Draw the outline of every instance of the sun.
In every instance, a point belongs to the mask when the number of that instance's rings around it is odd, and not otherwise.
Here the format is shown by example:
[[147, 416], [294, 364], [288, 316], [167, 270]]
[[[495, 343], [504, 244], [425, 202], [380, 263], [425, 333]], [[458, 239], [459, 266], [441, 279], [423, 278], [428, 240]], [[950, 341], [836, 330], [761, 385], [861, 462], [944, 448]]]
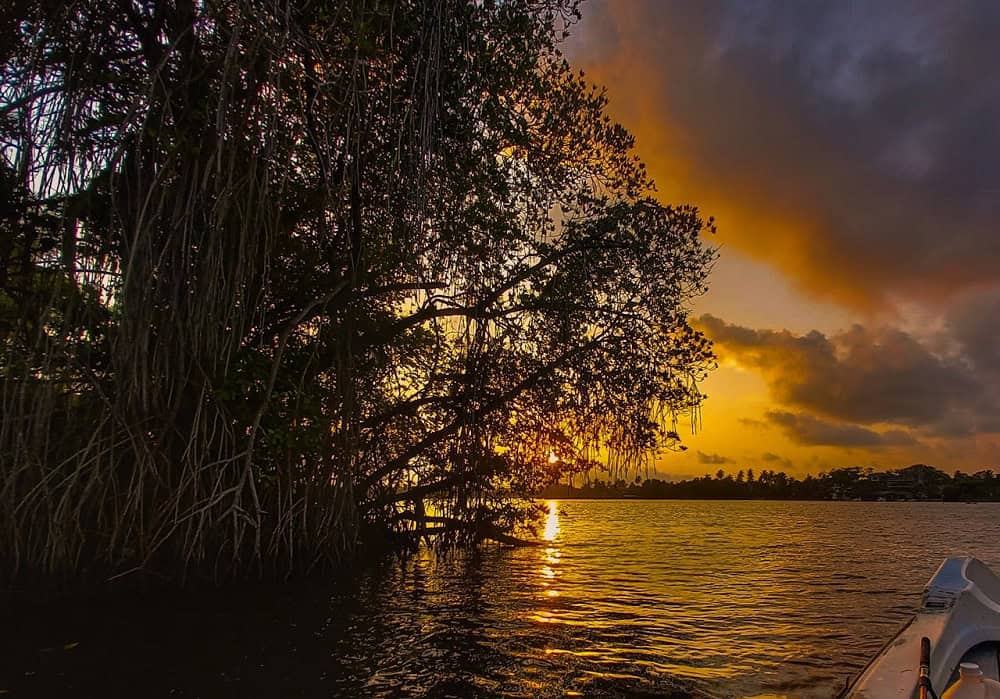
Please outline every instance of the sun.
[[558, 463], [559, 459], [554, 452], [550, 450], [548, 458], [548, 462], [549, 464], [553, 464]]

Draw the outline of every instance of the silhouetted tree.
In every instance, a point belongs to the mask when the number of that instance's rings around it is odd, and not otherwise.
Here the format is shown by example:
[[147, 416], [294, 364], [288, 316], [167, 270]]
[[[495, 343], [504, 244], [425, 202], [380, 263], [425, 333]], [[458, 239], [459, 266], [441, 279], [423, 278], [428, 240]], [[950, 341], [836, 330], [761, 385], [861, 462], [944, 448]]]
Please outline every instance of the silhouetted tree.
[[220, 576], [313, 569], [349, 558], [374, 536], [407, 542], [422, 534], [459, 542], [502, 536], [529, 515], [527, 496], [563, 473], [589, 469], [601, 453], [616, 480], [652, 452], [677, 445], [676, 418], [700, 404], [698, 384], [712, 364], [711, 344], [687, 323], [685, 301], [702, 292], [714, 253], [701, 242], [712, 225], [691, 208], [658, 204], [629, 134], [605, 114], [606, 98], [564, 61], [557, 44], [579, 13], [573, 0], [350, 2], [332, 0], [304, 3], [85, 0], [73, 3], [21, 3], [7, 20], [0, 73], [0, 412], [0, 575], [103, 575], [152, 568], [181, 577], [191, 568]]

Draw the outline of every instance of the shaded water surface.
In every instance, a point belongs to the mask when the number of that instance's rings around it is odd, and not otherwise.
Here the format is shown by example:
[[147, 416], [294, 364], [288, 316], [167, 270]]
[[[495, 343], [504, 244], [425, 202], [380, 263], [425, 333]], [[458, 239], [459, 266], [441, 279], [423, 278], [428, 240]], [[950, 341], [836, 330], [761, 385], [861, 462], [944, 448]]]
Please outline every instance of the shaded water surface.
[[970, 552], [1000, 571], [1000, 504], [627, 501], [552, 502], [543, 547], [442, 555], [426, 552], [371, 569], [352, 586], [315, 584], [246, 589], [239, 592], [45, 611], [17, 611], [2, 622], [0, 685], [10, 696], [257, 697], [404, 696], [682, 696], [737, 697], [765, 694], [830, 697], [913, 612], [924, 583], [945, 555]]

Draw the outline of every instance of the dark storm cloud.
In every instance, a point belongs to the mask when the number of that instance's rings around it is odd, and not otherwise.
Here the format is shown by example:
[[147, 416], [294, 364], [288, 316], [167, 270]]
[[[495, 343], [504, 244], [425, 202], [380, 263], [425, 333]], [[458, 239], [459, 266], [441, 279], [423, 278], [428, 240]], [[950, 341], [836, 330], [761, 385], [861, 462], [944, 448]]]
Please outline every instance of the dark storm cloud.
[[712, 465], [720, 465], [730, 463], [733, 461], [727, 457], [717, 454], [711, 454], [700, 451], [697, 451], [697, 456], [699, 464]]
[[1000, 81], [994, 77], [1000, 58], [1000, 4], [991, 0], [949, 2], [846, 2], [826, 3], [743, 0], [692, 2], [594, 0], [584, 5], [584, 19], [569, 47], [574, 60], [587, 68], [596, 81], [609, 85], [613, 112], [639, 136], [640, 151], [656, 175], [665, 199], [678, 190], [713, 213], [722, 213], [722, 239], [780, 266], [807, 289], [868, 306], [903, 296], [934, 299], [997, 278], [1000, 260]]
[[970, 361], [979, 372], [988, 375], [1000, 375], [1000, 288], [973, 295], [955, 308], [949, 321], [949, 329]]
[[[952, 323], [965, 334], [944, 344], [960, 348], [951, 353], [936, 352], [907, 332], [890, 328], [874, 330], [857, 325], [844, 332], [830, 336], [815, 331], [801, 336], [785, 331], [751, 329], [731, 324], [707, 314], [696, 322], [715, 343], [719, 355], [760, 373], [778, 403], [792, 410], [769, 413], [768, 420], [799, 436], [803, 443], [866, 446], [906, 443], [906, 432], [875, 432], [867, 427], [884, 425], [915, 429], [927, 435], [954, 436], [996, 431], [1000, 425], [997, 385], [976, 364], [994, 358], [991, 353], [980, 359], [970, 355], [981, 350], [976, 338], [988, 335], [993, 319], [962, 307], [956, 314], [963, 320]], [[837, 424], [858, 426], [858, 430], [836, 431]]]
[[768, 411], [765, 416], [769, 421], [783, 430], [789, 438], [800, 444], [811, 446], [831, 446], [851, 448], [861, 447], [874, 448], [889, 446], [909, 446], [917, 444], [916, 440], [906, 432], [899, 430], [889, 430], [881, 433], [857, 425], [825, 421], [809, 414], [801, 413], [795, 414], [782, 411]]

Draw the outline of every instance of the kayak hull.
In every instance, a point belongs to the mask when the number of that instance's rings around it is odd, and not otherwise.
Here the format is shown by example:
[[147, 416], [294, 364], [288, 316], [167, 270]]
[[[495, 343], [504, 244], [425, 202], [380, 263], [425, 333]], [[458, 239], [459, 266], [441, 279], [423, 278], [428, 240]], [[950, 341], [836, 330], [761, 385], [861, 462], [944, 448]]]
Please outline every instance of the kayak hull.
[[[931, 643], [930, 679], [934, 689], [940, 696], [952, 681], [958, 666], [971, 653], [981, 653], [985, 645], [1000, 642], [1000, 580], [983, 562], [971, 557], [956, 557], [946, 559], [931, 578], [923, 593], [920, 611], [881, 650], [842, 695], [846, 699], [908, 699], [917, 695], [921, 637], [927, 637]], [[989, 675], [997, 671], [995, 661], [992, 668], [983, 668]]]

